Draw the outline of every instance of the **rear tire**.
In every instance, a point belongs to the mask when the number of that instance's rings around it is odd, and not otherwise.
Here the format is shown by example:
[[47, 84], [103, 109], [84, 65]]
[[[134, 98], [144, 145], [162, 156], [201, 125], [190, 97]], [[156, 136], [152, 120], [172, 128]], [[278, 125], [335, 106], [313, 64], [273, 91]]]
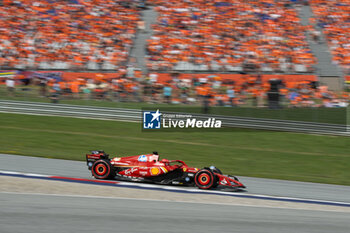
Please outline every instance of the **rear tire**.
[[113, 178], [115, 174], [114, 169], [114, 168], [110, 163], [109, 161], [105, 160], [98, 160], [94, 162], [94, 163], [91, 170], [92, 171], [92, 175], [97, 179], [108, 179]]
[[195, 176], [194, 180], [196, 185], [199, 189], [210, 189], [214, 187], [215, 186], [214, 184], [216, 180], [212, 171], [205, 169], [201, 169], [203, 170], [198, 171]]

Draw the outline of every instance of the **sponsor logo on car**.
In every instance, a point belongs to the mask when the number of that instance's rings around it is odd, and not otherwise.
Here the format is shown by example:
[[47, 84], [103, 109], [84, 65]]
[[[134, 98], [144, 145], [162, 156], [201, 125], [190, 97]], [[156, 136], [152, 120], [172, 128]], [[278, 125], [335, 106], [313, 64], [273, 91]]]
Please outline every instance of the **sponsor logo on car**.
[[151, 175], [153, 175], [154, 176], [159, 174], [160, 172], [159, 168], [155, 167], [154, 167], [152, 168], [151, 169]]
[[139, 169], [137, 168], [132, 168], [130, 169], [129, 169], [125, 171], [125, 175], [127, 175], [127, 176], [133, 173]]
[[141, 155], [138, 157], [138, 161], [141, 162], [147, 162], [147, 156], [145, 155]]

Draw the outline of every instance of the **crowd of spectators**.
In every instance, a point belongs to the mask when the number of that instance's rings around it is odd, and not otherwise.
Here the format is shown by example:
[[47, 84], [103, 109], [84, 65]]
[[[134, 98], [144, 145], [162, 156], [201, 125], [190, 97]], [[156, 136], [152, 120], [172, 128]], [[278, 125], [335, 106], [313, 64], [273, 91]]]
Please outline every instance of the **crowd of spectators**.
[[344, 0], [340, 1], [336, 0], [310, 0], [311, 6], [313, 11], [316, 16], [316, 21], [318, 25], [322, 28], [327, 40], [332, 53], [334, 62], [340, 66], [345, 70], [345, 73], [350, 74], [350, 0]]
[[[133, 78], [123, 77], [106, 79], [102, 76], [98, 76], [93, 79], [86, 79], [82, 78], [74, 79], [68, 81], [35, 77], [30, 80], [30, 82], [17, 79], [17, 85], [21, 85], [25, 84], [26, 88], [32, 86], [37, 86], [39, 96], [49, 98], [54, 102], [58, 102], [62, 99], [73, 99], [100, 100], [120, 102], [142, 102], [158, 104], [160, 103], [201, 105], [204, 101], [208, 101], [209, 105], [216, 106], [239, 107], [239, 106], [264, 107], [268, 107], [268, 96], [272, 89], [270, 82], [263, 82], [260, 75], [255, 76], [247, 75], [242, 83], [236, 83], [232, 80], [225, 80], [216, 75], [211, 75], [199, 78], [195, 76], [188, 78], [180, 78], [176, 76], [165, 82], [159, 82], [157, 73], [153, 73], [144, 78]], [[319, 85], [315, 82], [307, 81], [299, 81], [297, 82], [283, 82], [279, 84], [277, 90], [280, 95], [279, 105], [286, 107], [347, 107], [350, 99], [349, 92], [337, 93], [328, 90], [327, 86]], [[5, 83], [7, 87], [9, 95], [15, 96], [15, 85], [13, 79], [9, 78]]]
[[316, 61], [309, 48], [304, 33], [306, 28], [300, 24], [298, 16], [290, 0], [216, 0], [212, 1], [200, 0], [187, 1], [169, 0], [149, 0], [159, 13], [157, 23], [153, 26], [154, 34], [148, 42], [148, 67], [152, 70], [208, 70], [231, 71], [265, 71], [304, 72], [313, 71], [313, 65]]
[[140, 13], [138, 7], [138, 0], [15, 0], [3, 0], [0, 6], [0, 65], [3, 69], [7, 67], [25, 69], [117, 69], [127, 62], [130, 49], [133, 43], [132, 39], [135, 35]]
[[[302, 26], [296, 10], [297, 0], [216, 0], [210, 1], [198, 0], [188, 1], [166, 0], [23, 0], [2, 0], [0, 6], [0, 66], [3, 70], [7, 68], [24, 69], [69, 69], [112, 70], [125, 69], [130, 57], [130, 51], [136, 31], [145, 27], [140, 17], [140, 7], [146, 4], [153, 5], [155, 10], [159, 12], [157, 23], [152, 26], [154, 34], [147, 42], [147, 64], [149, 69], [158, 71], [183, 70], [202, 71], [206, 70], [221, 71], [303, 72], [312, 72], [316, 59], [311, 53], [304, 34], [305, 30], [309, 30], [308, 26]], [[349, 0], [342, 1], [332, 0], [308, 0], [316, 17], [312, 21], [322, 27], [328, 41], [335, 62], [345, 69], [346, 73], [350, 73], [350, 59]], [[315, 31], [313, 37], [317, 39], [319, 31]]]

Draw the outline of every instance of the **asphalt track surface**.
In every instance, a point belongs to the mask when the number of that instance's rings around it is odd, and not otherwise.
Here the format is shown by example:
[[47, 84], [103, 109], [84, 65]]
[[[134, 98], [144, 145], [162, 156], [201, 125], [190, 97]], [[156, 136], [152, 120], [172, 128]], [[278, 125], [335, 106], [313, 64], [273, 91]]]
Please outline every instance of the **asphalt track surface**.
[[350, 214], [346, 213], [323, 211], [301, 210], [260, 207], [234, 206], [226, 205], [160, 201], [140, 200], [130, 199], [60, 196], [36, 194], [14, 194], [0, 193], [0, 225], [2, 233], [8, 233], [57, 232], [149, 232], [240, 232], [297, 233], [307, 232], [312, 233], [349, 232], [349, 224]]
[[[247, 186], [247, 193], [252, 194], [266, 195], [271, 196], [309, 199], [342, 202], [350, 203], [350, 186], [333, 185], [313, 183], [289, 181], [246, 177], [239, 177], [241, 182]], [[13, 155], [0, 154], [0, 170], [31, 173], [79, 178], [91, 178], [91, 172], [88, 170], [85, 162], [53, 159]], [[197, 189], [194, 186], [193, 189]]]
[[[1, 233], [82, 232], [153, 232], [202, 232], [285, 233], [346, 233], [350, 232], [350, 212], [297, 209], [284, 207], [258, 207], [239, 205], [194, 203], [125, 198], [76, 196], [66, 195], [12, 193], [0, 192], [0, 229]], [[243, 183], [248, 185], [248, 193], [329, 200], [334, 201], [349, 202], [350, 187], [346, 186], [320, 184], [240, 177]], [[0, 154], [0, 170], [83, 178], [92, 178], [84, 162]]]

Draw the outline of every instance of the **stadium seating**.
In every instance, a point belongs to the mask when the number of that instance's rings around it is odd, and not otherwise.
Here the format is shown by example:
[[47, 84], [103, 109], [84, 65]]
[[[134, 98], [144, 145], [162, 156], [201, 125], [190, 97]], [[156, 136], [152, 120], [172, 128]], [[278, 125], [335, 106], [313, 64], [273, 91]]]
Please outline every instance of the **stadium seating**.
[[311, 6], [313, 11], [316, 16], [318, 25], [323, 29], [323, 31], [327, 38], [328, 44], [331, 50], [333, 57], [334, 62], [336, 63], [344, 69], [346, 73], [350, 74], [350, 8], [350, 0], [337, 1], [339, 0], [310, 0]]
[[132, 4], [125, 4], [125, 1], [117, 0], [95, 0], [91, 1], [85, 0], [19, 0], [15, 1], [4, 0], [0, 8], [1, 19], [0, 24], [0, 67], [5, 68], [30, 69], [89, 69], [94, 70], [101, 69], [112, 70], [124, 65], [128, 58], [129, 53], [136, 30], [136, 26], [139, 19], [139, 12], [137, 7]]
[[312, 66], [316, 61], [309, 48], [304, 35], [305, 28], [300, 23], [296, 11], [291, 7], [288, 0], [265, 0], [261, 1], [251, 0], [237, 0], [215, 1], [198, 0], [190, 1], [166, 0], [150, 0], [159, 14], [157, 24], [153, 25], [154, 35], [148, 42], [148, 67], [152, 70], [181, 70], [202, 71], [206, 70], [229, 71], [242, 71], [259, 70], [269, 72], [302, 72], [312, 71]]

